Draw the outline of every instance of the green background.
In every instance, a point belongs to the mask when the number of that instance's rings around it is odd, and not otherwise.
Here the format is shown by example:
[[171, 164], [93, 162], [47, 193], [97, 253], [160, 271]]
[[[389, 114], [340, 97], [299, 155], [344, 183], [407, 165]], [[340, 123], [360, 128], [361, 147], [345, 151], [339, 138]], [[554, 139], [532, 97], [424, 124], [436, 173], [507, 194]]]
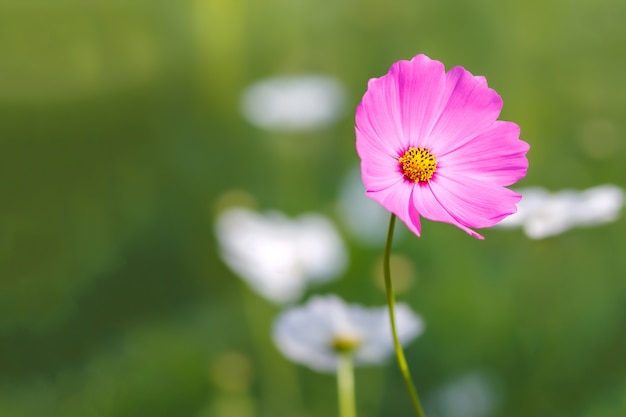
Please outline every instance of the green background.
[[[459, 65], [485, 77], [504, 99], [503, 119], [516, 121], [531, 146], [529, 174], [518, 186], [540, 185], [552, 190], [625, 183], [626, 79], [626, 3], [620, 0], [477, 1], [273, 0], [90, 1], [0, 0], [0, 417], [79, 416], [307, 417], [336, 415], [335, 379], [289, 363], [275, 348], [270, 337], [271, 322], [280, 309], [249, 290], [219, 259], [213, 225], [218, 206], [233, 196], [253, 202], [259, 210], [278, 209], [291, 216], [313, 211], [326, 214], [341, 227], [336, 208], [341, 179], [359, 162], [354, 148], [353, 111], [370, 79], [384, 74], [392, 63], [422, 52], [450, 67]], [[477, 241], [450, 225], [424, 222], [422, 239], [404, 234], [393, 249], [410, 261], [413, 279], [399, 297], [424, 317], [428, 329], [406, 351], [418, 389], [433, 417], [449, 417], [435, 405], [438, 392], [451, 381], [476, 373], [488, 379], [497, 403], [491, 416], [523, 417], [626, 416], [626, 221], [575, 231], [541, 241], [528, 240], [520, 230], [483, 230], [486, 241]], [[331, 127], [307, 134], [277, 134], [258, 130], [242, 119], [238, 98], [247, 85], [269, 76], [322, 72], [343, 81], [349, 94], [346, 115]], [[411, 405], [395, 364], [356, 371], [359, 416], [412, 416]], [[368, 247], [346, 234], [351, 266], [339, 281], [314, 289], [312, 293], [337, 293], [348, 301], [379, 306], [386, 300], [374, 277], [382, 249]]]

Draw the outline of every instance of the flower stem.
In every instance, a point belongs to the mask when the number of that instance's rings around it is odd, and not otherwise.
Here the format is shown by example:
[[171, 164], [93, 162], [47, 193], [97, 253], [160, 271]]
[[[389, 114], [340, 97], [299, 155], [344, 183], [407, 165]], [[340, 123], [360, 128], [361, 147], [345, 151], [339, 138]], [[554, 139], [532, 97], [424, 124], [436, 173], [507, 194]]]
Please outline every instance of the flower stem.
[[383, 268], [386, 293], [393, 339], [397, 361], [415, 410], [418, 417], [425, 417], [421, 406], [420, 401], [411, 378], [407, 363], [398, 337], [395, 319], [395, 299], [390, 271], [390, 256], [396, 217], [392, 212], [390, 220], [388, 233], [384, 251]]
[[339, 417], [356, 417], [356, 413], [354, 387], [354, 381], [352, 357], [351, 353], [342, 353], [338, 355], [338, 368], [337, 373], [338, 391], [339, 413]]

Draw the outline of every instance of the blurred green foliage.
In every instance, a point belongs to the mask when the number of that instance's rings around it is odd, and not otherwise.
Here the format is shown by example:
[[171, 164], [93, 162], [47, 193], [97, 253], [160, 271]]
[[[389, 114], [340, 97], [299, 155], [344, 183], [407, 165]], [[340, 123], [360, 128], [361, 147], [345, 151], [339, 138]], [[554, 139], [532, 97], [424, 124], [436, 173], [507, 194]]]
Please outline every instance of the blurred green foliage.
[[[505, 2], [501, 1], [210, 0], [158, 1], [1, 0], [0, 17], [0, 415], [10, 417], [45, 416], [149, 416], [307, 417], [336, 415], [335, 379], [288, 363], [274, 348], [269, 333], [277, 308], [250, 291], [219, 260], [213, 229], [216, 204], [225, 193], [241, 189], [254, 198], [259, 209], [277, 209], [293, 215], [316, 210], [335, 219], [339, 179], [356, 165], [352, 112], [365, 90], [368, 78], [382, 76], [393, 62], [422, 52], [451, 66], [460, 65], [487, 78], [504, 99], [503, 119], [517, 121], [531, 146], [529, 175], [519, 185], [541, 185], [550, 189], [583, 188], [603, 183], [625, 184], [626, 80], [626, 4], [622, 0]], [[472, 371], [491, 376], [498, 390], [497, 416], [606, 417], [626, 415], [626, 221], [575, 231], [543, 241], [530, 241], [518, 231], [488, 230], [482, 243], [447, 225], [424, 223], [423, 238], [407, 237], [397, 241], [395, 251], [413, 261], [417, 279], [400, 297], [426, 318], [427, 332], [406, 350], [419, 391], [427, 404], [444, 384]], [[264, 77], [313, 72], [342, 79], [350, 95], [347, 116], [334, 126], [315, 133], [287, 135], [259, 131], [244, 121], [237, 106], [244, 87]], [[357, 399], [360, 416], [411, 415], [412, 410], [394, 363], [385, 368], [356, 370]], [[314, 291], [336, 292], [349, 301], [381, 306], [385, 298], [374, 278], [379, 252], [347, 237], [352, 261], [345, 278]]]

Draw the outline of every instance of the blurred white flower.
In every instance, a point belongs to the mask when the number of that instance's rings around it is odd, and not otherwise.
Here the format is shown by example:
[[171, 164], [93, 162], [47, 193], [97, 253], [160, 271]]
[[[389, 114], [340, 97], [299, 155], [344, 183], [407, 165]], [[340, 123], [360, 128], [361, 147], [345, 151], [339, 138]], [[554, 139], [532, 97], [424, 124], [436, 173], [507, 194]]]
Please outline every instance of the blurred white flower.
[[[370, 246], [377, 247], [383, 247], [389, 224], [390, 213], [378, 203], [370, 198], [366, 196], [366, 190], [361, 179], [361, 172], [358, 166], [348, 172], [340, 187], [338, 211], [342, 221], [349, 233], [359, 240], [360, 243]], [[401, 228], [397, 228], [397, 237], [405, 230]]]
[[263, 296], [276, 303], [292, 302], [301, 297], [309, 283], [314, 281], [321, 282], [337, 278], [344, 270], [347, 264], [347, 251], [340, 236], [332, 223], [326, 218], [318, 214], [306, 214], [292, 220], [277, 212], [262, 214], [243, 208], [232, 208], [223, 212], [216, 221], [216, 232], [223, 260], [233, 271], [239, 275], [255, 290]]
[[336, 79], [320, 75], [302, 75], [300, 76], [287, 76], [271, 78], [258, 82], [250, 86], [244, 91], [241, 101], [241, 109], [245, 118], [254, 125], [264, 129], [288, 131], [306, 131], [325, 126], [333, 122], [343, 114], [346, 102], [344, 89], [341, 83]]
[[499, 405], [500, 401], [500, 394], [492, 380], [482, 373], [474, 372], [463, 375], [447, 384], [435, 392], [428, 401], [429, 416], [438, 417], [454, 417], [458, 416], [469, 417], [487, 417], [493, 414]]
[[614, 221], [619, 218], [621, 208], [624, 204], [624, 190], [614, 185], [602, 185], [582, 191], [568, 190], [551, 193], [541, 187], [533, 187], [517, 191], [524, 195], [518, 206], [518, 212], [503, 220], [498, 226], [505, 227], [522, 227], [526, 235], [533, 239], [541, 239], [560, 234], [572, 228], [582, 226], [594, 226]]
[[580, 195], [580, 203], [577, 207], [576, 218], [579, 225], [588, 226], [616, 221], [619, 217], [621, 208], [624, 204], [624, 190], [614, 185], [601, 185], [583, 191]]
[[[374, 365], [384, 363], [394, 352], [394, 348], [387, 307], [368, 308], [355, 304], [347, 304], [340, 298], [334, 295], [312, 297], [304, 306], [291, 307], [278, 316], [274, 323], [273, 332], [274, 340], [280, 351], [289, 359], [321, 372], [336, 372], [339, 353], [348, 351], [352, 353], [355, 365]], [[423, 332], [424, 326], [422, 319], [403, 303], [397, 303], [396, 308], [396, 321], [399, 340], [405, 346]]]

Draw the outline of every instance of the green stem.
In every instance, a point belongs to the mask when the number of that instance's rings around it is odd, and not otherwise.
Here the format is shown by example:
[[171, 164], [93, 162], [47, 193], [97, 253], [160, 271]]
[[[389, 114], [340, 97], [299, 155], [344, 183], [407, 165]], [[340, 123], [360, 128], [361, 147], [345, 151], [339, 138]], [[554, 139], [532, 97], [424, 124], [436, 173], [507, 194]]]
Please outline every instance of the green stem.
[[418, 417], [424, 417], [424, 413], [421, 406], [420, 401], [411, 378], [407, 363], [398, 337], [395, 319], [395, 300], [390, 271], [390, 255], [396, 216], [391, 214], [388, 233], [384, 251], [384, 259], [383, 268], [385, 285], [392, 333], [397, 361], [415, 410]]
[[356, 417], [355, 397], [353, 368], [352, 357], [351, 353], [340, 353], [338, 359], [338, 366], [337, 375], [338, 391], [339, 413], [340, 417]]

